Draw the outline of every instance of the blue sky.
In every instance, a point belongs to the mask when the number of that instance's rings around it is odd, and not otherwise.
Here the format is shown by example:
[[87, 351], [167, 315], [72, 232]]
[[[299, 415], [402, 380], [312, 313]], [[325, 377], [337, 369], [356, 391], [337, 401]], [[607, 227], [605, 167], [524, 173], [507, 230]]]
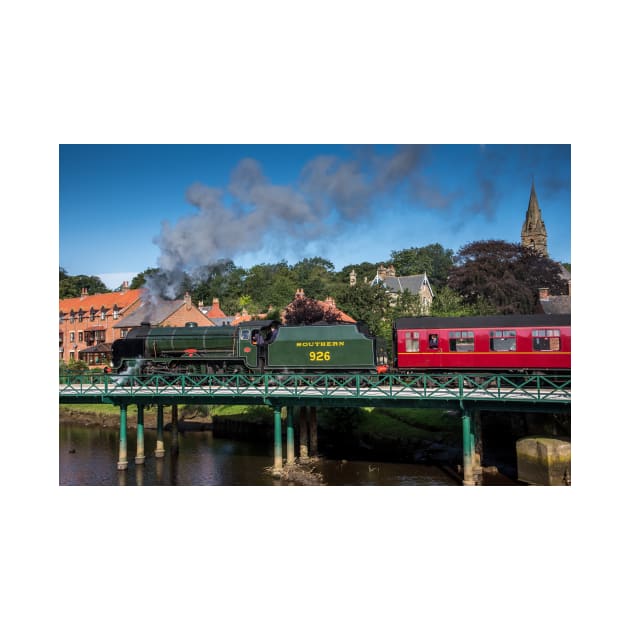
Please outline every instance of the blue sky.
[[389, 259], [391, 251], [437, 243], [456, 251], [468, 242], [493, 238], [518, 243], [533, 180], [547, 230], [550, 257], [561, 262], [571, 262], [571, 145], [91, 145], [59, 145], [59, 222], [60, 264], [70, 274], [100, 275], [110, 288], [151, 266], [190, 270], [226, 257], [245, 267], [285, 259], [292, 264], [305, 257], [318, 256], [331, 260], [338, 270], [349, 264]]

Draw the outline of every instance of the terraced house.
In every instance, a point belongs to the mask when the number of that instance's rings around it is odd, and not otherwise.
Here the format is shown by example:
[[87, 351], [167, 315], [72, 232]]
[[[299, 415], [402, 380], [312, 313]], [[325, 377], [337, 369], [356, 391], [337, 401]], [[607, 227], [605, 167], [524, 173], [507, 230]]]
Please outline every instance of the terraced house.
[[111, 355], [111, 345], [115, 339], [125, 336], [129, 328], [116, 328], [115, 325], [125, 316], [129, 315], [141, 305], [142, 289], [130, 290], [126, 281], [120, 291], [90, 295], [83, 288], [81, 297], [59, 300], [59, 359], [64, 361], [83, 360], [92, 366], [106, 365]]

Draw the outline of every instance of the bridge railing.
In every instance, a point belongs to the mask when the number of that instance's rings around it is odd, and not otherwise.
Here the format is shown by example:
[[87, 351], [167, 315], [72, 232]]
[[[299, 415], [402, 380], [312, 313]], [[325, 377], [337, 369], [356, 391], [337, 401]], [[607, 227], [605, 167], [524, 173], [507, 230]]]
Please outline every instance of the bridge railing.
[[370, 400], [380, 399], [403, 400], [407, 399], [477, 401], [519, 400], [530, 401], [570, 402], [571, 375], [457, 374], [385, 374], [381, 375], [343, 374], [255, 374], [205, 375], [198, 374], [162, 375], [107, 374], [92, 372], [60, 376], [60, 394], [63, 398], [101, 395], [108, 396], [184, 396], [193, 398], [197, 396], [228, 397], [269, 396], [299, 398], [340, 398], [358, 400], [364, 399], [367, 407]]

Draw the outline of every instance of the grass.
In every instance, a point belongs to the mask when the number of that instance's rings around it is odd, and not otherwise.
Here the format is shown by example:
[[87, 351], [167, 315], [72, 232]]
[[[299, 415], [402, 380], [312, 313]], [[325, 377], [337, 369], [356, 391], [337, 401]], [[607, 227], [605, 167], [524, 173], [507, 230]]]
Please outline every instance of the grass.
[[[359, 435], [367, 435], [388, 440], [403, 440], [407, 441], [445, 439], [452, 435], [455, 441], [461, 434], [461, 424], [457, 418], [446, 414], [442, 410], [426, 409], [405, 409], [363, 408], [356, 410], [323, 410], [319, 412], [320, 423], [331, 429], [343, 430]], [[178, 405], [179, 419], [193, 418], [224, 417], [237, 416], [244, 421], [259, 422], [263, 419], [273, 419], [273, 411], [268, 407], [260, 405], [255, 406], [243, 405]], [[97, 414], [119, 418], [119, 407], [108, 404], [59, 404], [60, 411]], [[145, 410], [145, 416], [156, 413], [157, 406]]]

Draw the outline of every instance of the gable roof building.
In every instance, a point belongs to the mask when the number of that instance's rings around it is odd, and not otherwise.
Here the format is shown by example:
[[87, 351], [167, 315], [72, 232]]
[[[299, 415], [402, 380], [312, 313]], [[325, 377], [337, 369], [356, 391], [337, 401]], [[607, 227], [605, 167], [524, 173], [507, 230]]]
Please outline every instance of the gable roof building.
[[[386, 268], [382, 265], [379, 265], [376, 275], [370, 284], [372, 287], [380, 283], [389, 295], [392, 304], [396, 303], [399, 295], [406, 291], [415, 296], [419, 297], [423, 313], [428, 314], [434, 297], [434, 294], [426, 272], [421, 274], [406, 276], [396, 276], [395, 269], [393, 264]], [[351, 285], [352, 283], [352, 273], [351, 275]]]
[[114, 327], [121, 330], [122, 336], [131, 328], [147, 323], [153, 326], [171, 326], [180, 327], [184, 326], [189, 322], [193, 322], [201, 326], [210, 326], [214, 325], [199, 308], [193, 305], [190, 294], [185, 293], [183, 300], [166, 300], [162, 298], [145, 295], [141, 305], [133, 313], [116, 323]]

